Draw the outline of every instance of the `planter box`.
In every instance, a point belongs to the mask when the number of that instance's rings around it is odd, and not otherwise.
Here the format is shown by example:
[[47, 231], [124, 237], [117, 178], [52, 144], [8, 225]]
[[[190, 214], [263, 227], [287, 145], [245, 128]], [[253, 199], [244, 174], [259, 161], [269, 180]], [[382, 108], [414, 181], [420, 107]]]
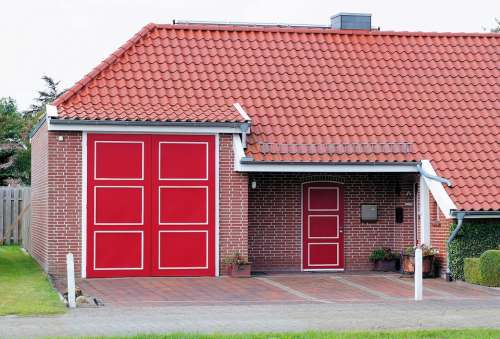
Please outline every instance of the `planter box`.
[[[408, 274], [413, 274], [415, 270], [415, 260], [414, 256], [404, 255], [402, 257], [402, 265], [403, 273]], [[423, 259], [422, 273], [427, 276], [432, 274], [433, 268], [433, 266], [434, 256], [424, 256]]]
[[391, 260], [378, 260], [373, 263], [374, 265], [373, 271], [382, 271], [386, 272], [391, 271], [397, 271], [397, 260], [395, 259]]
[[240, 278], [247, 278], [251, 277], [251, 264], [245, 264], [241, 265], [233, 264], [228, 266], [228, 273], [231, 277]]

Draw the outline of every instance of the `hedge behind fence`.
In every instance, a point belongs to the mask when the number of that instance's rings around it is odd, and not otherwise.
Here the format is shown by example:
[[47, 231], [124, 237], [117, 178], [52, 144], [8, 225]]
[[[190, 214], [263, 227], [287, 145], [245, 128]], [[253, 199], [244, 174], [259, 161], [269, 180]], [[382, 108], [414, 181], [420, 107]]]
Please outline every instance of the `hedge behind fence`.
[[[464, 220], [462, 227], [457, 236], [452, 242], [449, 247], [450, 269], [453, 278], [463, 280], [464, 278], [464, 258], [478, 257], [485, 251], [491, 249], [497, 249], [500, 245], [500, 220], [486, 220], [482, 221], [478, 220]], [[450, 234], [455, 228], [457, 224], [452, 224]]]

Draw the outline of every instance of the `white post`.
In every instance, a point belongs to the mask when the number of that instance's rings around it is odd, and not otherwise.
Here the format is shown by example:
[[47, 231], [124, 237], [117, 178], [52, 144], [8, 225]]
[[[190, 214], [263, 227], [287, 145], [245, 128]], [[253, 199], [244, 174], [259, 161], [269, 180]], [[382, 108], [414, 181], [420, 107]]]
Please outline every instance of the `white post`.
[[72, 253], [68, 253], [66, 257], [67, 269], [67, 284], [68, 300], [68, 304], [70, 308], [75, 308], [76, 306], [75, 295], [75, 285], [74, 264], [74, 260], [73, 255]]
[[[419, 185], [420, 197], [419, 201], [420, 205], [420, 244], [423, 245], [430, 246], [430, 214], [429, 193], [429, 189], [427, 185], [423, 176], [420, 176], [420, 181]], [[415, 264], [414, 280], [415, 290], [415, 300], [418, 301], [423, 299], [423, 290], [422, 267], [423, 265], [422, 250], [419, 246], [415, 251], [415, 256], [414, 260]]]
[[430, 246], [430, 216], [429, 193], [429, 189], [425, 181], [423, 176], [421, 176], [419, 185], [420, 193], [420, 237], [420, 244]]
[[419, 301], [423, 299], [423, 291], [422, 270], [422, 249], [418, 246], [415, 251], [415, 270], [414, 274], [415, 280], [415, 301]]

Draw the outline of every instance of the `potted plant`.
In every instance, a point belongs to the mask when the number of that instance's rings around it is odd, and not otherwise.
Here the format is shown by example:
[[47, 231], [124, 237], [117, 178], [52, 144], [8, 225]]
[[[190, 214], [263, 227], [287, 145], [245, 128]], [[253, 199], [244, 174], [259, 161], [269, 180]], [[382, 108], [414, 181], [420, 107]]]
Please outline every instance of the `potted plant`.
[[228, 265], [228, 274], [232, 277], [239, 277], [237, 278], [246, 277], [251, 277], [251, 264], [243, 258], [243, 256], [239, 253], [235, 253], [234, 255], [224, 260], [224, 263]]
[[375, 248], [369, 257], [369, 261], [373, 262], [373, 270], [378, 271], [396, 271], [397, 263], [397, 256], [393, 253], [392, 253], [391, 249], [386, 247], [380, 248]]
[[[428, 276], [433, 272], [434, 262], [434, 256], [440, 252], [435, 248], [424, 245], [421, 246], [423, 259], [422, 270], [423, 275]], [[415, 270], [415, 251], [416, 247], [411, 246], [404, 249], [402, 253], [402, 263], [403, 273], [408, 274], [413, 274]]]

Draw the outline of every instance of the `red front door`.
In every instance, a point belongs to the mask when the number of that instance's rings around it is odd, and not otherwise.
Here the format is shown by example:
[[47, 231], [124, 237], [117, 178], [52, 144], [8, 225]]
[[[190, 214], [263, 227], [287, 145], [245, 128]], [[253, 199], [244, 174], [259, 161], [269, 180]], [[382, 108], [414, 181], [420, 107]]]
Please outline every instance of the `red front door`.
[[343, 228], [344, 216], [343, 191], [342, 186], [333, 183], [325, 182], [303, 183], [303, 270], [344, 269], [344, 245]]
[[88, 157], [87, 180], [87, 277], [160, 276], [195, 276], [215, 274], [215, 143], [214, 136], [95, 134], [89, 134], [87, 140]]

